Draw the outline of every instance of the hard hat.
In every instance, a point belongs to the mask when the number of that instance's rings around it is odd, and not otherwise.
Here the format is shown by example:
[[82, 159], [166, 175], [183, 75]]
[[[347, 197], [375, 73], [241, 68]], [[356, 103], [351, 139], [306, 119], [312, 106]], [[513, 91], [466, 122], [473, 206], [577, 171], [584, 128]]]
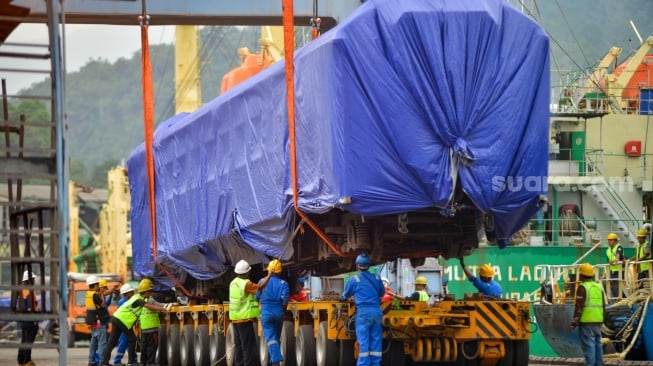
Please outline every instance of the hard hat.
[[418, 285], [427, 285], [427, 279], [423, 276], [418, 276], [415, 280], [415, 284]]
[[588, 277], [593, 277], [594, 275], [594, 270], [592, 266], [588, 263], [584, 263], [579, 267], [579, 271], [580, 275]]
[[381, 278], [382, 282], [389, 284], [390, 284], [389, 280], [385, 277], [383, 277]]
[[607, 240], [618, 240], [618, 238], [617, 234], [613, 233], [609, 233], [607, 237]]
[[277, 274], [282, 272], [282, 265], [280, 261], [276, 259], [270, 261], [268, 265], [267, 270], [273, 273]]
[[89, 286], [100, 283], [99, 282], [99, 278], [93, 274], [86, 279], [86, 284]]
[[251, 269], [251, 268], [247, 261], [243, 260], [240, 260], [236, 265], [234, 271], [237, 274], [244, 274], [248, 273]]
[[639, 229], [637, 232], [637, 237], [644, 237], [648, 236], [648, 231], [645, 229]]
[[[29, 271], [27, 270], [23, 272], [22, 281], [24, 282], [30, 280]], [[36, 277], [32, 272], [31, 279], [35, 279]]]
[[120, 294], [123, 295], [129, 292], [133, 292], [134, 290], [134, 289], [131, 285], [127, 283], [127, 284], [122, 285], [120, 289]]
[[482, 277], [486, 277], [491, 278], [494, 276], [494, 272], [493, 268], [489, 265], [487, 264], [483, 264], [480, 269], [480, 276]]
[[138, 286], [138, 292], [141, 293], [145, 292], [150, 291], [153, 289], [153, 284], [151, 280], [147, 278], [146, 278], [142, 280], [141, 281]]
[[99, 281], [99, 287], [103, 288], [104, 287], [108, 287], [108, 284], [106, 279], [102, 278], [100, 278]]
[[357, 265], [362, 269], [367, 269], [370, 265], [370, 260], [367, 254], [365, 253], [360, 253], [362, 254], [358, 255], [355, 261], [356, 265]]

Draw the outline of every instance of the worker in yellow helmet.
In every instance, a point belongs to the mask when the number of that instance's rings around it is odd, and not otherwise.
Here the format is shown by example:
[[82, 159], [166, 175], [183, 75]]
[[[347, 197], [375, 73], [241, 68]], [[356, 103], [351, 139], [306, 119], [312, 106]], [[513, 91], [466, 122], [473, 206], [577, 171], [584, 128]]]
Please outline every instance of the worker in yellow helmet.
[[[280, 277], [282, 270], [282, 265], [279, 260], [275, 259], [270, 261], [267, 268], [268, 272], [272, 274], [266, 286], [260, 289], [256, 294], [256, 298], [262, 308], [260, 314], [262, 330], [269, 354], [270, 358], [269, 360], [270, 366], [279, 366], [284, 360], [280, 347], [281, 343], [280, 339], [281, 335], [286, 307], [289, 300], [289, 286], [287, 282]], [[259, 285], [265, 280], [261, 279]]]
[[622, 267], [624, 259], [624, 254], [622, 245], [619, 242], [619, 237], [614, 232], [607, 235], [608, 246], [606, 254], [609, 265], [610, 275], [610, 298], [619, 298], [619, 285], [620, 281], [624, 276], [619, 274], [623, 272]]
[[573, 330], [576, 326], [579, 326], [579, 338], [582, 350], [585, 356], [586, 365], [602, 365], [603, 357], [603, 350], [601, 329], [604, 318], [605, 304], [603, 288], [599, 283], [594, 280], [594, 268], [588, 263], [583, 263], [578, 270], [579, 277], [581, 282], [576, 291], [575, 306], [572, 321], [569, 327]]
[[404, 300], [413, 301], [423, 301], [425, 302], [429, 300], [429, 296], [426, 290], [428, 283], [427, 279], [423, 276], [419, 276], [415, 278], [414, 284], [415, 286], [415, 291], [409, 296], [405, 297], [395, 294], [394, 293], [394, 297]]
[[[651, 248], [648, 241], [649, 232], [643, 228], [637, 231], [637, 237], [638, 243], [635, 255], [632, 259], [637, 261], [650, 261], [652, 258], [651, 252]], [[638, 277], [639, 288], [643, 288], [643, 280], [650, 278], [648, 273], [650, 265], [648, 262], [640, 263], [637, 265]]]
[[486, 296], [497, 297], [502, 297], [502, 288], [497, 282], [493, 280], [494, 275], [494, 271], [492, 267], [488, 264], [483, 264], [480, 269], [479, 273], [480, 279], [473, 275], [465, 265], [464, 260], [461, 256], [459, 259], [462, 268], [466, 276], [469, 280], [480, 293]]

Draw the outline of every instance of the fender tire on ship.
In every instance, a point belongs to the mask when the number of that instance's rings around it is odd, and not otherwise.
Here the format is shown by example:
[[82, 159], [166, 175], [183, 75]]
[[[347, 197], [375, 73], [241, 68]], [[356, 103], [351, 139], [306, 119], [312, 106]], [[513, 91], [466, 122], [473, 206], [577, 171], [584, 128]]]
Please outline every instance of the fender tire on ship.
[[225, 356], [226, 346], [226, 338], [224, 334], [219, 330], [218, 324], [214, 324], [212, 330], [210, 337], [210, 364], [217, 366], [226, 366], [226, 360]]
[[199, 324], [196, 330], [193, 343], [194, 349], [193, 356], [194, 354], [194, 362], [195, 366], [210, 366], [210, 353], [209, 348], [210, 340], [209, 336], [208, 325], [204, 324]]

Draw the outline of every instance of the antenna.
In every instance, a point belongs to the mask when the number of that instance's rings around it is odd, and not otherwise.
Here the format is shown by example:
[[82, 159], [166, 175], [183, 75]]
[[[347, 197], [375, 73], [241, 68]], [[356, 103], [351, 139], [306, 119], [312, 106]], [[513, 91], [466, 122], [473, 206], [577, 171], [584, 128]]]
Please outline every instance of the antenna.
[[629, 22], [635, 33], [639, 40], [639, 41], [640, 46], [643, 42], [643, 40], [634, 23], [631, 19], [630, 22]]

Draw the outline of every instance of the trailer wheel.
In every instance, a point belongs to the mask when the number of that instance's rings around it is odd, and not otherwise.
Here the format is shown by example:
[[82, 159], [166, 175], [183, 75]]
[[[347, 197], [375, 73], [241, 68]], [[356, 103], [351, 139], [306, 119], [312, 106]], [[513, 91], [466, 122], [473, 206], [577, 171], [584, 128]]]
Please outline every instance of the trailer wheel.
[[194, 360], [195, 366], [210, 366], [209, 342], [209, 338], [208, 325], [204, 324], [200, 324], [196, 330], [193, 344], [194, 346]]
[[528, 364], [529, 356], [529, 340], [519, 340], [513, 342], [514, 347], [514, 351], [513, 355], [514, 359], [514, 364], [519, 365], [524, 365]]
[[155, 359], [158, 365], [168, 365], [167, 354], [167, 330], [166, 325], [161, 325], [158, 330], [158, 341], [156, 354]]
[[[505, 357], [499, 360], [498, 364], [496, 365], [501, 366], [510, 366], [514, 364], [513, 361], [514, 346], [512, 341], [506, 340], [508, 341], [504, 341], [505, 351]], [[528, 358], [526, 363], [527, 365], [528, 363]]]
[[192, 366], [194, 359], [193, 351], [194, 349], [193, 345], [194, 335], [194, 325], [190, 324], [189, 326], [188, 324], [183, 327], [181, 336], [180, 353], [180, 360], [182, 366]]
[[258, 337], [259, 343], [259, 354], [260, 362], [261, 366], [268, 366], [269, 362], [269, 353], [267, 348], [267, 344], [265, 340], [265, 338], [263, 334], [262, 334]]
[[355, 366], [356, 362], [354, 355], [355, 342], [352, 340], [340, 340], [339, 342], [338, 363], [336, 363], [340, 366]]
[[315, 356], [315, 340], [313, 331], [313, 327], [310, 325], [301, 325], [299, 328], [296, 340], [296, 358], [297, 366], [312, 366], [316, 363]]
[[225, 352], [225, 357], [227, 366], [233, 366], [235, 359], [235, 336], [234, 332], [232, 328], [232, 324], [228, 325], [226, 333]]
[[225, 336], [219, 329], [218, 324], [214, 324], [212, 330], [210, 337], [210, 364], [216, 366], [225, 366], [226, 364], [225, 352], [226, 342]]
[[167, 337], [167, 357], [169, 366], [179, 366], [181, 362], [180, 361], [179, 344], [180, 346], [180, 328], [179, 324], [171, 324], [169, 327]]
[[296, 366], [296, 359], [293, 354], [295, 350], [294, 322], [288, 321], [284, 321], [283, 323], [281, 335], [280, 339], [281, 347], [281, 352], [284, 359], [282, 366]]
[[318, 366], [336, 366], [337, 362], [338, 346], [336, 342], [328, 339], [328, 326], [326, 321], [322, 321], [319, 325], [318, 334], [316, 342], [316, 360]]
[[404, 365], [406, 360], [406, 356], [404, 353], [404, 347], [402, 341], [390, 340], [390, 344], [388, 348], [387, 343], [388, 341], [384, 340], [384, 344], [382, 360], [382, 365], [387, 366]]

